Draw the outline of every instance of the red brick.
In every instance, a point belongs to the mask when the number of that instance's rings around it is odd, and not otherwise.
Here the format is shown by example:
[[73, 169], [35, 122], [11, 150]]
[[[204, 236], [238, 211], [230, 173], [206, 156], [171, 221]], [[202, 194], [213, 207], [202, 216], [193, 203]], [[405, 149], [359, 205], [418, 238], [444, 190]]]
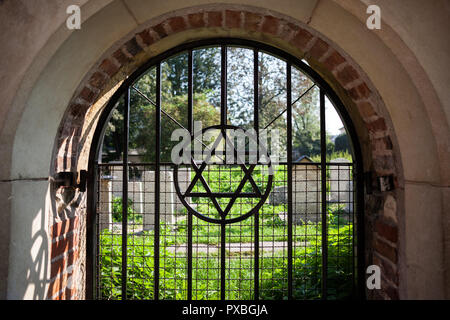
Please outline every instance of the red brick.
[[50, 298], [52, 297], [60, 291], [66, 289], [67, 287], [69, 277], [70, 279], [71, 274], [65, 273], [67, 274], [62, 274], [61, 276], [54, 279], [53, 282], [50, 283], [48, 290], [47, 296]]
[[345, 67], [342, 70], [337, 73], [337, 78], [341, 85], [344, 86], [345, 86], [351, 82], [356, 80], [359, 78], [359, 74], [358, 73], [352, 66], [349, 65]]
[[115, 75], [118, 72], [119, 68], [119, 67], [110, 60], [108, 59], [106, 59], [100, 64], [99, 68], [111, 77]]
[[189, 14], [188, 17], [188, 21], [191, 27], [196, 28], [200, 28], [205, 27], [204, 15], [203, 12], [199, 12], [201, 13], [197, 13]]
[[364, 101], [357, 104], [359, 112], [363, 118], [368, 119], [376, 115], [376, 113], [371, 103], [367, 102]]
[[88, 103], [90, 104], [94, 102], [97, 95], [97, 94], [90, 89], [86, 87], [84, 87], [80, 93], [79, 96], [80, 97]]
[[382, 118], [379, 118], [376, 120], [366, 124], [367, 127], [369, 131], [373, 132], [377, 132], [384, 131], [387, 129], [385, 122], [386, 121]]
[[278, 34], [279, 22], [280, 24], [279, 19], [272, 16], [265, 16], [262, 25], [262, 32], [274, 35], [276, 35]]
[[281, 21], [281, 26], [280, 31], [278, 36], [281, 38], [286, 40], [291, 39], [291, 38], [299, 29], [299, 27], [291, 23], [282, 23]]
[[164, 27], [163, 23], [161, 23], [153, 27], [152, 28], [158, 36], [161, 39], [167, 36], [168, 35]]
[[388, 150], [392, 150], [393, 147], [392, 144], [390, 137], [381, 137], [383, 138], [374, 139], [372, 142], [372, 150], [375, 152], [380, 152]]
[[208, 26], [211, 27], [221, 27], [223, 18], [222, 17], [222, 12], [218, 12], [215, 11], [211, 12], [207, 12], [208, 22]]
[[305, 51], [305, 48], [306, 46], [313, 37], [314, 36], [307, 31], [303, 29], [299, 28], [293, 38], [290, 42], [290, 43], [298, 48], [303, 51]]
[[66, 256], [64, 256], [60, 259], [51, 263], [51, 271], [50, 278], [53, 278], [59, 274], [62, 274], [69, 266], [73, 265], [78, 258], [79, 256], [79, 250], [74, 250]]
[[371, 93], [371, 91], [365, 83], [363, 83], [349, 90], [348, 90], [350, 97], [354, 100], [356, 100], [365, 99], [369, 97]]
[[89, 84], [94, 87], [101, 90], [106, 83], [108, 79], [108, 77], [107, 76], [100, 72], [96, 72], [90, 77], [89, 81]]
[[385, 222], [380, 219], [378, 219], [375, 223], [375, 230], [378, 234], [380, 236], [392, 242], [397, 242], [398, 233], [397, 226], [391, 225]]
[[393, 286], [388, 285], [384, 288], [382, 288], [392, 301], [393, 300], [399, 300], [399, 298], [398, 289], [393, 287]]
[[396, 248], [395, 248], [389, 244], [380, 240], [381, 239], [376, 239], [375, 238], [373, 247], [376, 252], [380, 255], [386, 258], [390, 261], [395, 264], [397, 263], [397, 252]]
[[396, 267], [391, 266], [391, 264], [380, 258], [375, 254], [373, 257], [373, 264], [374, 264], [380, 267], [382, 276], [390, 281], [395, 284], [398, 285], [398, 272], [396, 271]]
[[373, 166], [375, 170], [378, 174], [382, 174], [384, 175], [393, 173], [395, 170], [395, 164], [394, 160], [392, 156], [375, 156], [373, 159]]
[[139, 33], [138, 34], [138, 35], [142, 40], [145, 45], [148, 46], [152, 44], [156, 41], [150, 32], [150, 30], [148, 29], [146, 29]]
[[225, 26], [228, 28], [240, 28], [241, 20], [241, 13], [240, 11], [226, 10], [225, 13]]
[[183, 17], [173, 17], [168, 19], [168, 23], [174, 33], [181, 31], [186, 30], [187, 26], [185, 21]]
[[340, 55], [337, 51], [333, 51], [323, 62], [324, 66], [330, 71], [333, 71], [336, 67], [340, 65], [346, 61], [345, 58]]
[[56, 238], [69, 232], [77, 228], [78, 228], [79, 222], [79, 218], [80, 217], [76, 216], [73, 218], [69, 219], [59, 222], [55, 224], [51, 227], [51, 239]]
[[262, 20], [262, 16], [258, 14], [250, 12], [245, 12], [244, 15], [244, 26], [245, 30], [252, 31], [259, 31], [260, 25]]
[[139, 53], [143, 51], [143, 50], [139, 45], [135, 37], [133, 37], [133, 38], [126, 42], [124, 46], [127, 52], [131, 54], [132, 56], [136, 56]]
[[78, 245], [78, 243], [79, 237], [75, 234], [71, 234], [65, 238], [61, 239], [58, 241], [52, 243], [51, 250], [51, 257], [54, 258], [72, 249]]
[[310, 56], [314, 59], [317, 60], [319, 60], [327, 51], [329, 47], [327, 43], [322, 40], [318, 38], [317, 40], [309, 51]]
[[113, 53], [113, 57], [119, 62], [119, 64], [123, 66], [131, 61], [131, 59], [124, 54], [120, 48]]

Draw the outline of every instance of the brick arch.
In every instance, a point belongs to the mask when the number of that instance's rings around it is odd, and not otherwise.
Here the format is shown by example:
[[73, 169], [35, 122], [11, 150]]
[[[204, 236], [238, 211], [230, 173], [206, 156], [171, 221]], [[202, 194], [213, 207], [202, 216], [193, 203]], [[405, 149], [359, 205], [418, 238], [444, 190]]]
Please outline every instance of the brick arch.
[[[400, 161], [394, 155], [396, 142], [389, 129], [390, 121], [377, 91], [356, 63], [331, 41], [304, 24], [273, 12], [246, 7], [240, 7], [200, 8], [172, 13], [138, 31], [122, 41], [119, 47], [104, 56], [82, 82], [71, 101], [59, 128], [54, 155], [53, 172], [74, 171], [88, 167], [86, 155], [98, 117], [110, 96], [123, 80], [150, 57], [155, 55], [151, 48], [165, 40], [188, 31], [197, 30], [214, 30], [213, 34], [240, 31], [239, 35], [251, 39], [256, 39], [277, 45], [283, 44], [296, 55], [307, 60], [329, 83], [348, 107], [352, 118], [357, 124], [358, 135], [366, 135], [367, 144], [363, 143], [364, 170], [371, 172], [373, 192], [365, 194], [366, 240], [366, 264], [378, 264], [382, 270], [382, 290], [367, 293], [369, 298], [398, 299], [398, 248], [397, 201], [395, 192], [377, 190], [376, 178], [391, 176], [396, 187], [401, 176]], [[83, 293], [71, 284], [76, 277], [83, 277], [84, 262], [81, 250], [86, 222], [83, 216], [86, 206], [85, 195], [77, 190], [70, 201], [65, 201], [65, 189], [54, 190], [58, 213], [51, 225], [52, 248], [51, 281], [48, 293], [49, 298], [66, 299], [83, 297]]]

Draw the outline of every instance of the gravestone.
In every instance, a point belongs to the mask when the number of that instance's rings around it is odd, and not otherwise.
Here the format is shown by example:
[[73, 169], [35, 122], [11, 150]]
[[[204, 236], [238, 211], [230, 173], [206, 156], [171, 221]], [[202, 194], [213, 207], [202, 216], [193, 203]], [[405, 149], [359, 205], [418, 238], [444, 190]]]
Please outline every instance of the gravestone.
[[[189, 168], [179, 168], [178, 171], [178, 181], [181, 193], [184, 194], [191, 182], [191, 169]], [[176, 212], [182, 212], [185, 207], [175, 192], [175, 208]], [[189, 204], [189, 200], [187, 197], [186, 200]]]
[[271, 205], [275, 205], [286, 204], [287, 202], [287, 193], [288, 189], [287, 186], [276, 186], [272, 189], [274, 190], [269, 194], [269, 202]]
[[307, 157], [302, 157], [297, 162], [301, 164], [293, 165], [292, 185], [293, 211], [293, 222], [297, 224], [307, 222], [316, 222], [321, 221], [321, 171], [319, 166], [315, 164], [307, 164], [313, 162]]
[[99, 182], [99, 194], [98, 217], [98, 223], [100, 232], [106, 229], [110, 231], [112, 230], [112, 196], [111, 189], [112, 183], [111, 178], [104, 178], [102, 177]]
[[[170, 170], [162, 170], [160, 172], [160, 190], [159, 194], [160, 204], [160, 221], [167, 223], [174, 223], [175, 198], [176, 196], [173, 181], [173, 172]], [[143, 174], [144, 183], [143, 190], [144, 199], [143, 218], [144, 230], [153, 230], [155, 221], [155, 171], [144, 171]]]
[[[351, 165], [329, 165], [329, 180], [330, 190], [328, 198], [328, 202], [342, 204], [347, 212], [353, 212], [353, 183], [351, 175]], [[338, 158], [330, 161], [330, 162], [335, 163], [340, 163], [347, 164], [351, 162], [346, 159], [342, 158]]]

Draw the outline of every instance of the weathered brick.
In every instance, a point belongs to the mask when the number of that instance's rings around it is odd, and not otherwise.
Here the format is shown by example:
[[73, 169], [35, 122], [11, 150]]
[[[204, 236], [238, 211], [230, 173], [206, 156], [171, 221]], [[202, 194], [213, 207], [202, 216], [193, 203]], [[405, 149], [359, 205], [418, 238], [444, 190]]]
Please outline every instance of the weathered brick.
[[365, 83], [363, 83], [349, 90], [348, 91], [348, 92], [351, 98], [354, 100], [366, 99], [367, 98], [371, 95], [371, 91]]
[[188, 16], [188, 21], [191, 27], [196, 28], [198, 28], [205, 27], [204, 14], [203, 12], [198, 12], [200, 13], [196, 13], [190, 14]]
[[228, 28], [239, 28], [241, 24], [241, 11], [227, 10], [225, 12], [225, 26]]
[[79, 256], [79, 250], [74, 250], [67, 255], [62, 257], [62, 258], [55, 261], [51, 263], [51, 271], [50, 278], [53, 278], [59, 274], [61, 274], [66, 271], [67, 271], [69, 266], [73, 265], [75, 263]]
[[392, 286], [387, 283], [383, 283], [385, 284], [382, 284], [382, 289], [388, 296], [391, 300], [399, 300], [398, 289]]
[[376, 139], [373, 139], [372, 144], [372, 150], [375, 152], [382, 152], [388, 150], [392, 150], [393, 147], [392, 144], [391, 140], [389, 136], [380, 138]]
[[142, 41], [146, 46], [150, 46], [152, 44], [156, 41], [152, 35], [149, 29], [146, 29], [139, 33], [138, 32], [138, 36], [142, 39]]
[[158, 36], [161, 39], [167, 36], [168, 35], [167, 32], [164, 27], [163, 23], [161, 23], [153, 27], [152, 28]]
[[56, 295], [59, 291], [67, 289], [67, 285], [72, 275], [68, 273], [63, 273], [65, 274], [61, 274], [61, 276], [57, 277], [49, 284], [47, 296], [50, 298]]
[[355, 81], [355, 80], [359, 79], [359, 75], [358, 73], [352, 66], [348, 65], [341, 70], [337, 73], [337, 78], [341, 85], [345, 87], [345, 86], [351, 82]]
[[119, 67], [109, 59], [104, 59], [106, 60], [103, 60], [99, 67], [99, 68], [109, 76], [111, 77], [115, 75], [118, 71], [119, 69]]
[[333, 51], [323, 62], [324, 66], [330, 71], [333, 71], [336, 67], [340, 65], [346, 61], [345, 58], [340, 55], [337, 51], [333, 50]]
[[185, 30], [186, 30], [187, 26], [185, 21], [183, 17], [173, 17], [168, 19], [168, 24], [173, 32], [175, 33], [178, 32]]
[[378, 155], [373, 158], [373, 166], [376, 172], [380, 174], [390, 174], [394, 172], [395, 170], [395, 162], [393, 157], [389, 155], [388, 156], [382, 155]]
[[113, 57], [119, 62], [119, 64], [123, 66], [124, 65], [131, 61], [131, 59], [124, 54], [120, 48], [113, 53]]
[[97, 94], [87, 87], [84, 87], [80, 93], [79, 96], [81, 98], [85, 101], [90, 104], [94, 102], [97, 95]]
[[380, 255], [386, 258], [390, 261], [395, 264], [397, 263], [397, 249], [379, 239], [376, 238], [374, 241], [373, 247], [376, 252]]
[[67, 252], [77, 246], [79, 241], [79, 237], [75, 234], [71, 234], [71, 235], [52, 243], [51, 250], [51, 256], [54, 258], [66, 252]]
[[378, 132], [387, 130], [386, 123], [385, 125], [385, 120], [382, 118], [378, 118], [378, 119], [373, 121], [366, 124], [367, 129], [372, 132]]
[[318, 61], [327, 51], [329, 47], [329, 45], [325, 42], [322, 40], [318, 38], [317, 40], [309, 51], [309, 55], [314, 59]]
[[278, 35], [278, 31], [279, 25], [280, 24], [279, 19], [272, 16], [267, 16], [269, 15], [265, 16], [264, 17], [261, 29], [263, 31], [262, 32], [274, 35]]
[[222, 16], [222, 12], [218, 11], [209, 11], [211, 12], [207, 12], [207, 15], [208, 27], [221, 27], [222, 25], [223, 20]]
[[370, 102], [362, 101], [364, 102], [359, 102], [357, 103], [358, 109], [363, 119], [370, 119], [371, 117], [376, 116], [376, 113], [373, 107]]
[[303, 51], [305, 51], [305, 48], [306, 46], [313, 37], [314, 36], [307, 31], [303, 29], [299, 28], [294, 36], [290, 42], [293, 45], [299, 49]]
[[80, 217], [76, 216], [75, 217], [59, 222], [55, 224], [51, 227], [51, 239], [56, 238], [69, 232], [79, 227], [79, 218]]
[[126, 42], [124, 46], [127, 52], [131, 54], [132, 56], [136, 56], [139, 53], [143, 51], [143, 50], [139, 45], [135, 37], [133, 37], [133, 38]]
[[244, 26], [245, 30], [254, 31], [259, 31], [261, 22], [262, 20], [262, 16], [258, 14], [250, 12], [245, 12], [244, 17]]
[[100, 72], [94, 72], [90, 78], [89, 80], [89, 84], [93, 87], [97, 88], [98, 89], [102, 89], [106, 83], [108, 79], [108, 77], [104, 74]]
[[397, 242], [398, 233], [397, 226], [391, 225], [385, 222], [380, 219], [378, 219], [375, 223], [375, 230], [378, 234], [380, 236], [392, 242]]
[[396, 267], [387, 262], [383, 259], [382, 258], [378, 258], [377, 254], [374, 254], [372, 263], [380, 267], [381, 274], [387, 279], [393, 283], [397, 285], [398, 285], [398, 273]]

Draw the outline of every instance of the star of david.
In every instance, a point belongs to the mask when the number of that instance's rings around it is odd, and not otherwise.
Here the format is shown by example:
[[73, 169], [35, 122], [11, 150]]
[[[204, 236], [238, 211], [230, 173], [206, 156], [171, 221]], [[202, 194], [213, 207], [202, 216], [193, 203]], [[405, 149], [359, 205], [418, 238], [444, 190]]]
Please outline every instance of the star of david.
[[[221, 222], [225, 221], [228, 214], [238, 198], [260, 198], [259, 203], [249, 212], [238, 218], [232, 219], [234, 221], [242, 220], [252, 214], [259, 209], [263, 202], [266, 200], [272, 184], [272, 175], [269, 176], [266, 192], [262, 194], [252, 175], [255, 168], [256, 164], [245, 165], [243, 161], [239, 158], [239, 154], [236, 149], [233, 143], [227, 135], [225, 130], [222, 128], [220, 136], [215, 140], [210, 152], [206, 158], [200, 165], [191, 156], [191, 165], [196, 174], [183, 194], [181, 193], [177, 182], [177, 178], [175, 175], [176, 189], [177, 193], [180, 199], [190, 212], [208, 221], [212, 221], [216, 219], [208, 218], [195, 210], [186, 202], [185, 198], [190, 197], [198, 197], [209, 198], [213, 204], [222, 219]], [[244, 174], [238, 186], [234, 192], [213, 192], [204, 177], [203, 173], [212, 157], [215, 153], [218, 146], [223, 139], [225, 139], [225, 143], [232, 148], [235, 157], [238, 161], [238, 164]], [[231, 198], [224, 210], [217, 200], [219, 198]], [[193, 192], [194, 186], [200, 181], [206, 192]], [[248, 181], [252, 187], [253, 192], [241, 192]], [[177, 176], [177, 167], [175, 173]]]

